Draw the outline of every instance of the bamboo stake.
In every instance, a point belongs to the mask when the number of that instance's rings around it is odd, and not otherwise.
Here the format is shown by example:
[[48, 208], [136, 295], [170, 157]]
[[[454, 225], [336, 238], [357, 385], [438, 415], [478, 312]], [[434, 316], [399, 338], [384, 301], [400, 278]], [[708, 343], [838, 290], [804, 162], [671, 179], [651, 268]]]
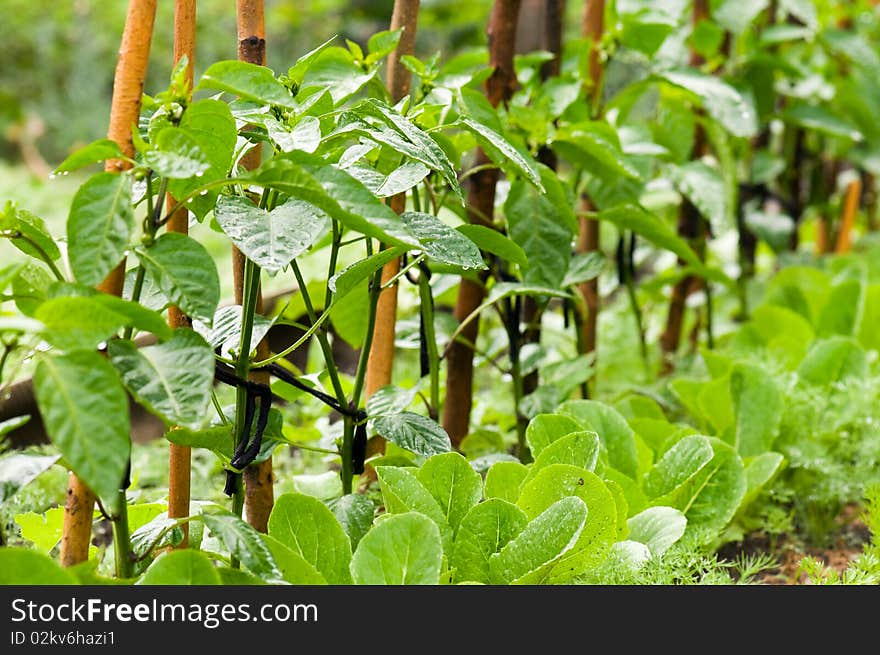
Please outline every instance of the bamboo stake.
[[[263, 463], [249, 465], [243, 472], [243, 480], [245, 489], [244, 508], [247, 522], [259, 532], [267, 532], [268, 518], [274, 503], [272, 459], [268, 458]], [[263, 0], [237, 0], [238, 44], [238, 56], [239, 60], [259, 65], [266, 65], [265, 21]], [[243, 301], [245, 257], [234, 245], [232, 251], [235, 302], [240, 305]], [[249, 170], [257, 168], [261, 162], [261, 148], [258, 143], [241, 160], [242, 165]], [[257, 359], [265, 359], [270, 355], [268, 344], [264, 338], [256, 347]], [[268, 373], [260, 371], [250, 374], [252, 380], [266, 384], [270, 383]], [[263, 302], [262, 293], [258, 292], [256, 313], [263, 313]]]
[[[169, 443], [169, 472], [168, 517], [173, 518], [181, 518], [189, 516], [190, 510], [191, 479], [191, 447]], [[187, 57], [186, 78], [189, 88], [193, 87], [194, 72], [196, 21], [196, 0], [175, 0], [174, 25], [174, 59], [175, 65], [183, 56]], [[169, 232], [188, 233], [189, 212], [185, 207], [181, 207], [172, 214], [166, 227]], [[172, 328], [191, 327], [191, 320], [175, 306], [170, 306], [168, 314], [168, 323]], [[185, 548], [188, 543], [188, 524], [183, 524], [184, 538], [178, 547]], [[167, 205], [169, 209], [175, 205], [176, 200], [169, 195]]]
[[[604, 70], [601, 60], [599, 46], [604, 30], [605, 0], [587, 0], [583, 22], [583, 34], [591, 41], [589, 57], [590, 98], [593, 112], [601, 113], [601, 95]], [[583, 354], [596, 353], [597, 337], [597, 325], [599, 306], [598, 277], [579, 284], [578, 289], [584, 301], [586, 313], [581, 325], [581, 336], [580, 343]], [[598, 220], [581, 217], [579, 221], [579, 232], [577, 242], [577, 250], [582, 253], [599, 251], [600, 242], [600, 224]], [[594, 211], [596, 207], [585, 193], [580, 200], [582, 212]]]
[[847, 188], [844, 200], [840, 229], [834, 250], [838, 254], [848, 253], [851, 247], [852, 233], [854, 227], [860, 200], [862, 188], [862, 184], [861, 179], [857, 177], [850, 182]]
[[[479, 328], [479, 317], [466, 325], [460, 334], [461, 338], [450, 345], [447, 355], [446, 396], [443, 409], [442, 423], [456, 448], [468, 433], [472, 403], [473, 367], [474, 348]], [[519, 0], [495, 0], [487, 29], [490, 64], [494, 69], [486, 84], [487, 99], [495, 107], [511, 98], [516, 86], [516, 77], [513, 65], [516, 30], [520, 5]], [[485, 217], [493, 217], [498, 168], [488, 167], [471, 176], [468, 192], [468, 218], [471, 223], [492, 227]], [[478, 307], [484, 298], [486, 274], [477, 282], [463, 277], [460, 283], [454, 313], [456, 319], [461, 322]], [[478, 150], [475, 164], [478, 167], [491, 162], [482, 150]]]
[[[115, 74], [108, 133], [108, 138], [115, 141], [126, 156], [134, 158], [131, 128], [138, 120], [156, 9], [156, 0], [131, 0], [129, 4]], [[94, 493], [72, 472], [69, 476], [64, 514], [60, 552], [60, 561], [63, 566], [71, 566], [87, 560], [91, 537], [92, 517], [95, 501]], [[125, 264], [124, 260], [96, 287], [101, 291], [121, 297], [124, 282]], [[105, 170], [113, 172], [121, 172], [130, 166], [124, 160], [107, 160]]]
[[[365, 383], [365, 395], [368, 399], [375, 391], [391, 383], [393, 370], [395, 329], [398, 300], [398, 286], [396, 282], [381, 291], [377, 305], [374, 332], [367, 364]], [[395, 0], [390, 26], [391, 30], [402, 29], [400, 40], [396, 49], [387, 58], [387, 86], [392, 100], [395, 104], [409, 94], [411, 74], [402, 64], [402, 56], [414, 54], [414, 49], [420, 0]], [[396, 276], [400, 269], [400, 259], [396, 258], [383, 267], [381, 281], [383, 285]], [[406, 192], [392, 197], [389, 202], [391, 208], [399, 215], [406, 208]], [[384, 439], [377, 435], [370, 439], [367, 456], [384, 451]]]

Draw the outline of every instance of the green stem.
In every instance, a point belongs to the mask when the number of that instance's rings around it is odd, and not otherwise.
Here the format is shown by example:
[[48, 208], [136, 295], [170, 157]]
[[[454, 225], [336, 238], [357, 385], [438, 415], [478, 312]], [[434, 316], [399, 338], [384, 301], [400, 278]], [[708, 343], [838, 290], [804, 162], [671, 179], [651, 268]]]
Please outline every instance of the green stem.
[[[137, 268], [137, 271], [133, 288], [131, 301], [135, 303], [139, 301], [145, 279], [145, 267], [140, 263]], [[128, 325], [125, 329], [123, 336], [126, 340], [130, 339], [133, 333], [134, 327], [133, 325]]]
[[714, 349], [714, 338], [713, 297], [710, 280], [704, 279], [706, 301], [707, 323], [706, 321], [707, 343], [708, 347], [710, 350]]
[[120, 489], [118, 495], [118, 514], [113, 517], [114, 546], [116, 573], [116, 578], [125, 579], [133, 577], [133, 563], [131, 555], [131, 548], [127, 508], [126, 489]]
[[392, 286], [412, 268], [425, 259], [425, 254], [421, 253], [409, 262], [403, 267], [393, 276], [383, 284], [382, 283], [380, 288], [384, 290]]
[[439, 408], [439, 353], [436, 340], [434, 321], [434, 313], [433, 298], [430, 285], [430, 281], [427, 275], [422, 274], [419, 278], [419, 291], [426, 346], [429, 364], [430, 388], [430, 405], [432, 417], [436, 419]]
[[[338, 254], [341, 245], [341, 231], [336, 220], [331, 220], [332, 230], [332, 236], [331, 249], [328, 268], [327, 280], [329, 280], [335, 275], [337, 266]], [[333, 293], [328, 283], [326, 288], [325, 295], [324, 307], [327, 308], [331, 305]]]

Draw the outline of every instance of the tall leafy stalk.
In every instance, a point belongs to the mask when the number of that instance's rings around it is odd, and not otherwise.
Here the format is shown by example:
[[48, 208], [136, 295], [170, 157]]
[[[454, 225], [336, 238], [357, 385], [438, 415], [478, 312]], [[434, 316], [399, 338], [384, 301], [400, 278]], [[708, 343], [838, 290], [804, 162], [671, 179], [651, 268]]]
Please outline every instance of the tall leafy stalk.
[[[475, 318], [460, 332], [460, 338], [451, 344], [446, 354], [447, 364], [446, 394], [443, 409], [442, 424], [454, 445], [460, 444], [468, 432], [473, 398], [473, 346], [476, 342], [479, 330], [479, 319]], [[520, 6], [519, 0], [495, 0], [487, 29], [489, 44], [489, 64], [494, 70], [485, 83], [486, 96], [493, 108], [509, 100], [516, 88], [516, 76], [514, 68], [515, 38]], [[492, 228], [496, 188], [500, 172], [494, 167], [480, 168], [492, 162], [482, 149], [478, 149], [474, 166], [480, 169], [470, 177], [467, 201], [469, 223]], [[479, 307], [485, 296], [485, 283], [489, 276], [484, 272], [477, 281], [463, 277], [460, 282], [454, 312], [455, 317], [460, 323]]]
[[[108, 134], [108, 138], [116, 142], [129, 161], [134, 155], [131, 129], [138, 121], [156, 10], [156, 0], [130, 0], [115, 73]], [[96, 495], [72, 472], [69, 477], [64, 514], [60, 557], [62, 565], [71, 566], [86, 560], [91, 537], [92, 517]], [[114, 537], [118, 577], [130, 577], [132, 570], [132, 563], [129, 557], [129, 539], [126, 514], [125, 487], [119, 490], [119, 516], [114, 517]], [[125, 272], [124, 259], [98, 286], [98, 290], [121, 297]], [[110, 172], [121, 172], [131, 166], [128, 160], [108, 160], [104, 169]]]
[[[268, 519], [274, 500], [272, 461], [271, 457], [262, 462], [250, 465], [243, 471], [242, 482], [236, 491], [235, 509], [244, 508], [248, 523], [261, 532], [266, 532]], [[260, 290], [259, 267], [247, 260], [234, 245], [232, 254], [235, 295], [235, 302], [242, 305], [242, 344], [247, 344], [239, 351], [239, 356], [247, 359], [249, 355], [250, 333], [244, 340], [245, 330], [251, 331], [254, 313], [262, 313], [262, 294]], [[238, 60], [259, 65], [266, 65], [265, 21], [263, 0], [237, 0]], [[247, 435], [241, 434], [239, 420], [243, 420], [246, 396], [244, 390], [239, 388], [236, 401], [236, 439], [246, 439]], [[258, 143], [243, 156], [241, 163], [247, 169], [254, 169], [260, 165], [262, 150]], [[265, 359], [269, 354], [268, 344], [263, 339], [256, 347], [257, 359]], [[255, 372], [249, 375], [256, 382], [268, 384], [268, 374], [264, 372]], [[240, 364], [239, 369], [244, 368], [245, 364]]]
[[[191, 465], [191, 447], [173, 443], [169, 443], [169, 472], [168, 517], [173, 518], [181, 518], [189, 516], [190, 508]], [[174, 35], [174, 58], [175, 64], [186, 56], [187, 64], [185, 78], [188, 88], [192, 88], [194, 65], [196, 29], [196, 0], [175, 0]], [[189, 212], [181, 207], [172, 213], [168, 220], [166, 229], [170, 232], [188, 233]], [[178, 307], [170, 306], [168, 313], [168, 323], [172, 328], [191, 327], [191, 321]], [[189, 526], [187, 522], [182, 527], [185, 535], [179, 547], [187, 547]], [[169, 212], [176, 201], [169, 195], [168, 206]]]
[[[366, 362], [365, 393], [367, 398], [380, 388], [392, 383], [396, 318], [398, 299], [398, 286], [396, 282], [381, 290], [379, 295], [372, 341], [367, 350], [369, 356]], [[396, 104], [410, 93], [411, 73], [402, 64], [402, 57], [414, 54], [415, 38], [420, 0], [395, 0], [390, 25], [391, 30], [402, 30], [397, 47], [388, 57], [386, 64], [387, 70], [386, 84], [392, 102]], [[394, 278], [400, 270], [400, 259], [396, 258], [383, 266], [381, 279], [383, 286]], [[389, 203], [392, 209], [400, 215], [406, 208], [406, 192], [391, 197]], [[384, 440], [379, 434], [370, 439], [369, 451], [384, 452]]]

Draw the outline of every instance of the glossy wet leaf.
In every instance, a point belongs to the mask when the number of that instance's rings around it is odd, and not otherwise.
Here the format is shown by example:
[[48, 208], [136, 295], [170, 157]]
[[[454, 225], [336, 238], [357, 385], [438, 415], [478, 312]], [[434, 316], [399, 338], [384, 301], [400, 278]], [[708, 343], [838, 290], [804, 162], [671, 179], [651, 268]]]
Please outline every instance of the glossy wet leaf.
[[462, 519], [482, 498], [483, 485], [481, 477], [461, 454], [453, 452], [430, 456], [416, 473], [417, 477], [438, 503], [454, 533]]
[[282, 575], [269, 549], [261, 538], [260, 533], [240, 518], [229, 512], [218, 508], [209, 508], [202, 512], [201, 516], [205, 525], [227, 550], [241, 562], [242, 566], [264, 579], [271, 580], [282, 580]]
[[[25, 486], [50, 467], [59, 459], [60, 455], [46, 455], [22, 454], [13, 452], [0, 458], [0, 504], [12, 496], [21, 488]], [[0, 422], [0, 436], [26, 423], [29, 417], [17, 417]]]
[[568, 415], [580, 424], [582, 430], [590, 430], [596, 432], [608, 453], [609, 464], [626, 475], [636, 478], [639, 468], [635, 434], [621, 415], [611, 407], [600, 402], [588, 400], [571, 400], [563, 403], [556, 409], [559, 413]]
[[276, 498], [268, 523], [268, 534], [301, 556], [308, 562], [331, 584], [347, 584], [351, 582], [349, 567], [351, 556], [351, 547], [349, 538], [334, 515], [324, 503], [313, 497], [295, 493], [288, 493]]
[[227, 92], [246, 100], [250, 100], [263, 104], [276, 105], [289, 108], [295, 108], [296, 104], [288, 89], [276, 79], [271, 69], [251, 63], [227, 60], [214, 63], [207, 68], [201, 78], [196, 88], [218, 90]]
[[487, 499], [496, 498], [515, 503], [519, 496], [519, 491], [522, 483], [529, 471], [528, 467], [517, 461], [500, 461], [492, 464], [486, 474], [484, 494]]
[[735, 137], [753, 137], [757, 132], [757, 117], [754, 108], [738, 90], [718, 77], [702, 73], [694, 69], [680, 69], [663, 72], [661, 76], [671, 83], [687, 90], [698, 96], [707, 112]]
[[489, 567], [492, 582], [496, 584], [539, 584], [546, 581], [553, 566], [567, 553], [573, 549], [581, 534], [587, 517], [587, 507], [581, 499], [573, 496], [566, 496], [551, 504], [541, 513], [534, 517], [517, 536], [510, 541], [498, 552], [490, 556]]
[[298, 552], [270, 535], [262, 534], [261, 538], [271, 552], [274, 559], [283, 576], [283, 580], [294, 585], [327, 585], [327, 581], [315, 567]]
[[670, 507], [659, 506], [648, 508], [628, 519], [629, 533], [628, 539], [647, 545], [652, 556], [659, 557], [664, 553], [683, 536], [687, 525], [687, 519], [681, 511]]
[[491, 159], [503, 169], [508, 170], [528, 181], [540, 191], [544, 189], [536, 164], [525, 156], [505, 137], [491, 128], [470, 118], [465, 117], [460, 120], [461, 125], [474, 135], [477, 141], [489, 155]]
[[436, 421], [416, 413], [404, 411], [396, 414], [382, 416], [372, 420], [372, 428], [388, 440], [414, 453], [428, 457], [451, 450], [451, 443], [448, 434]]
[[57, 261], [62, 255], [45, 222], [42, 218], [25, 210], [17, 208], [14, 204], [8, 202], [4, 210], [0, 212], [0, 235], [5, 236], [12, 245], [22, 252], [34, 258], [42, 261], [47, 257], [52, 261]]
[[71, 573], [64, 569], [50, 557], [30, 549], [14, 547], [0, 548], [0, 585], [72, 585], [77, 584], [77, 580]]
[[119, 373], [124, 384], [140, 404], [169, 423], [197, 429], [203, 426], [209, 415], [214, 376], [214, 354], [210, 345], [194, 331], [184, 328], [175, 329], [172, 339], [162, 343], [138, 348], [131, 340], [113, 340], [108, 346], [110, 361]]
[[557, 561], [549, 572], [549, 582], [554, 583], [564, 583], [580, 575], [602, 562], [609, 553], [611, 545], [618, 537], [617, 510], [614, 496], [607, 486], [598, 476], [582, 468], [565, 464], [552, 464], [540, 470], [536, 476], [523, 485], [517, 504], [531, 520], [561, 499], [573, 496], [583, 501], [588, 509], [584, 524], [577, 541], [567, 553]]
[[519, 245], [497, 230], [482, 225], [470, 224], [463, 224], [455, 228], [478, 246], [480, 250], [494, 254], [509, 262], [522, 266], [526, 266], [528, 262], [525, 253]]
[[450, 563], [455, 572], [455, 582], [473, 581], [488, 584], [492, 582], [489, 559], [523, 531], [528, 522], [526, 515], [515, 504], [499, 498], [491, 498], [475, 506], [463, 517], [456, 536]]
[[695, 476], [714, 457], [714, 452], [707, 438], [700, 436], [689, 436], [683, 438], [666, 451], [653, 467], [644, 477], [642, 484], [645, 493], [652, 498], [667, 495], [673, 492]]
[[208, 556], [198, 550], [184, 549], [163, 552], [152, 562], [143, 575], [135, 584], [142, 585], [179, 585], [183, 586], [206, 585], [221, 585], [221, 580], [218, 571]]
[[[241, 305], [228, 305], [218, 308], [213, 318], [213, 323], [209, 326], [199, 321], [193, 321], [194, 328], [203, 336], [213, 349], [219, 348], [221, 356], [229, 356], [231, 351], [238, 352], [241, 339], [241, 323], [242, 309]], [[261, 315], [256, 314], [253, 321], [250, 348], [251, 353], [266, 335], [273, 324], [271, 320]]]
[[214, 211], [217, 222], [233, 243], [251, 260], [269, 273], [274, 274], [289, 265], [291, 261], [308, 250], [329, 228], [329, 220], [326, 214], [315, 206], [293, 197], [270, 211], [263, 210], [242, 196], [222, 196], [218, 201]]
[[49, 343], [63, 351], [86, 350], [94, 350], [102, 343], [106, 341], [128, 322], [126, 318], [106, 307], [91, 297], [59, 297], [48, 300], [37, 309], [34, 317], [44, 324], [43, 336]]
[[579, 284], [598, 277], [607, 266], [608, 261], [602, 252], [593, 252], [585, 253], [578, 253], [571, 258], [561, 284], [564, 287]]
[[352, 545], [352, 549], [356, 548], [360, 540], [370, 529], [374, 519], [376, 504], [371, 498], [359, 493], [350, 493], [342, 496], [329, 502], [329, 507], [347, 534]]
[[68, 173], [89, 165], [111, 159], [122, 157], [123, 154], [117, 143], [111, 139], [105, 138], [96, 140], [85, 146], [76, 150], [54, 169], [53, 174]]
[[360, 542], [351, 560], [351, 573], [354, 583], [364, 585], [438, 585], [443, 555], [440, 533], [436, 524], [429, 518], [415, 511], [390, 516], [379, 522]]
[[565, 464], [579, 467], [594, 473], [597, 464], [601, 448], [600, 440], [596, 432], [586, 431], [580, 431], [561, 437], [542, 450], [529, 469], [528, 475], [523, 479], [522, 484], [526, 484], [545, 468], [553, 464]]
[[438, 526], [445, 548], [451, 544], [452, 536], [452, 530], [443, 509], [428, 489], [422, 484], [414, 470], [409, 467], [401, 467], [382, 465], [375, 467], [385, 507], [386, 513], [399, 514], [412, 511], [418, 512], [432, 519]]
[[131, 450], [128, 400], [116, 372], [107, 360], [96, 352], [78, 351], [60, 356], [46, 356], [39, 359], [34, 375], [34, 388], [37, 401], [48, 435], [73, 471], [97, 494], [104, 500], [105, 506], [116, 508], [117, 493], [127, 469]]
[[446, 224], [441, 220], [433, 215], [420, 212], [403, 212], [400, 217], [408, 229], [419, 241], [424, 251], [429, 258], [437, 262], [467, 269], [485, 269], [486, 267], [478, 247], [464, 235]]
[[136, 252], [141, 262], [171, 302], [192, 318], [210, 324], [220, 299], [220, 285], [218, 273], [212, 257], [205, 247], [192, 238], [184, 234], [165, 232], [150, 247], [137, 247]]
[[533, 457], [537, 457], [541, 451], [555, 441], [567, 435], [584, 430], [581, 423], [570, 416], [560, 413], [544, 413], [536, 416], [530, 421], [526, 429], [526, 440]]
[[72, 272], [78, 282], [91, 286], [96, 286], [122, 261], [134, 231], [134, 215], [131, 203], [131, 180], [128, 175], [103, 172], [92, 176], [79, 188], [71, 202], [67, 223], [68, 256]]
[[169, 127], [161, 130], [156, 137], [155, 149], [146, 151], [143, 156], [144, 164], [160, 176], [171, 179], [186, 179], [191, 177], [202, 176], [211, 164], [208, 158], [202, 151], [197, 140], [184, 129]]

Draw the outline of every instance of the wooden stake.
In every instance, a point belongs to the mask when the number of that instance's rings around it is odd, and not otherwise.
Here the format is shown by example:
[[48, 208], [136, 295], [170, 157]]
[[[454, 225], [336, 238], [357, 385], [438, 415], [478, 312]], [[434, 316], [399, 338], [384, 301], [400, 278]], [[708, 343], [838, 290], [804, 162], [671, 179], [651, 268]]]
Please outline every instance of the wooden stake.
[[[134, 153], [131, 129], [138, 121], [156, 10], [156, 0], [130, 0], [115, 73], [108, 133], [108, 138], [116, 141], [123, 153], [133, 159]], [[92, 491], [72, 472], [69, 477], [64, 513], [60, 554], [60, 561], [63, 566], [71, 566], [87, 560], [90, 541], [95, 497]], [[96, 287], [101, 291], [121, 297], [125, 274], [124, 260]], [[130, 166], [124, 160], [107, 160], [105, 170], [113, 172], [121, 172]]]
[[[245, 490], [245, 501], [244, 509], [247, 522], [259, 532], [267, 532], [268, 518], [274, 504], [274, 478], [272, 461], [271, 457], [261, 463], [249, 465], [243, 472], [243, 479]], [[237, 0], [238, 42], [238, 60], [259, 65], [266, 65], [266, 52], [264, 6], [263, 0]], [[245, 256], [233, 245], [232, 252], [235, 302], [240, 305], [243, 301], [243, 282], [245, 263]], [[241, 160], [242, 165], [249, 170], [257, 168], [261, 164], [262, 149], [258, 143]], [[270, 354], [267, 341], [263, 339], [256, 347], [257, 359], [266, 359]], [[250, 374], [252, 380], [265, 384], [269, 383], [269, 373], [259, 371]], [[256, 311], [261, 314], [263, 310], [262, 292], [258, 295]]]
[[852, 234], [859, 206], [862, 188], [862, 184], [861, 179], [857, 177], [850, 182], [847, 188], [844, 201], [840, 228], [834, 251], [838, 254], [848, 253], [851, 247]]
[[[189, 516], [190, 510], [191, 482], [191, 448], [177, 444], [169, 443], [169, 472], [168, 517], [173, 518], [183, 518]], [[186, 79], [191, 89], [193, 83], [194, 75], [196, 20], [196, 0], [175, 0], [174, 23], [174, 59], [175, 65], [183, 56], [187, 57]], [[172, 214], [167, 225], [168, 232], [188, 233], [189, 212], [185, 207], [181, 207]], [[191, 320], [175, 306], [170, 306], [168, 314], [168, 323], [172, 328], [191, 327]], [[184, 538], [178, 547], [185, 548], [188, 544], [188, 524], [183, 524]], [[176, 200], [169, 195], [167, 205], [169, 209], [176, 204]]]
[[[479, 319], [474, 319], [461, 331], [461, 339], [451, 344], [447, 352], [447, 381], [442, 423], [456, 448], [468, 433], [472, 403], [473, 365], [473, 347], [479, 331]], [[510, 99], [516, 87], [516, 77], [513, 65], [516, 30], [520, 5], [519, 0], [495, 0], [487, 29], [490, 64], [494, 69], [486, 84], [486, 97], [494, 107]], [[471, 176], [468, 191], [468, 218], [471, 223], [492, 227], [485, 217], [493, 217], [496, 184], [499, 174], [495, 167], [482, 170]], [[479, 283], [463, 277], [460, 283], [454, 315], [461, 322], [480, 305], [485, 295], [485, 281], [487, 277], [484, 272]], [[478, 150], [475, 165], [480, 166], [491, 162], [482, 150]]]

